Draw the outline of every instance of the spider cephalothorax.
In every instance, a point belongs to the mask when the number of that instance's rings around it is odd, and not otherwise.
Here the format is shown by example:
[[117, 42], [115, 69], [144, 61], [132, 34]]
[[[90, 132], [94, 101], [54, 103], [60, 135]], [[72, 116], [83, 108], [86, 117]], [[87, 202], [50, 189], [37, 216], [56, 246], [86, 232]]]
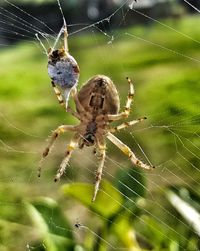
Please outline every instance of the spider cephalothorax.
[[[130, 89], [124, 110], [119, 113], [119, 109], [120, 105], [119, 100], [119, 96], [116, 88], [112, 81], [109, 77], [102, 75], [97, 75], [88, 80], [78, 93], [75, 87], [73, 89], [72, 96], [76, 106], [76, 111], [72, 111], [71, 107], [68, 110], [72, 115], [79, 119], [80, 123], [77, 125], [63, 125], [57, 128], [53, 133], [49, 144], [43, 153], [43, 156], [39, 168], [39, 176], [41, 171], [41, 164], [46, 156], [47, 156], [59, 134], [64, 132], [71, 131], [75, 133], [73, 138], [66, 148], [65, 156], [55, 177], [55, 181], [59, 180], [62, 175], [63, 175], [72, 153], [75, 148], [82, 148], [85, 146], [94, 146], [95, 150], [99, 157], [100, 161], [99, 166], [96, 173], [94, 194], [92, 200], [93, 201], [95, 200], [99, 186], [102, 174], [106, 153], [105, 154], [106, 146], [105, 138], [107, 138], [119, 148], [122, 152], [128, 156], [133, 164], [145, 169], [150, 169], [154, 167], [146, 164], [145, 164], [138, 159], [128, 146], [121, 142], [118, 138], [113, 135], [113, 133], [122, 129], [133, 125], [142, 121], [147, 118], [138, 119], [129, 122], [125, 122], [118, 126], [114, 127], [109, 126], [111, 122], [126, 118], [129, 116], [131, 103], [134, 95], [134, 87], [132, 82], [128, 77], [128, 81]], [[59, 93], [59, 99], [62, 97]]]

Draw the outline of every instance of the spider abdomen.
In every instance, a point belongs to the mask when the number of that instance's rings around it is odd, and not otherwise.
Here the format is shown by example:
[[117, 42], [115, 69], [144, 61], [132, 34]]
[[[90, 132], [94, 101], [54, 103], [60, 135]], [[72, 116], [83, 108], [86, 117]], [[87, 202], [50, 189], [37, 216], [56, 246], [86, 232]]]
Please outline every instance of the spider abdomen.
[[78, 94], [78, 98], [81, 104], [87, 112], [88, 111], [94, 118], [97, 116], [101, 114], [117, 114], [119, 110], [119, 96], [116, 88], [111, 79], [106, 76], [102, 75], [97, 75], [88, 80], [86, 84], [82, 87]]

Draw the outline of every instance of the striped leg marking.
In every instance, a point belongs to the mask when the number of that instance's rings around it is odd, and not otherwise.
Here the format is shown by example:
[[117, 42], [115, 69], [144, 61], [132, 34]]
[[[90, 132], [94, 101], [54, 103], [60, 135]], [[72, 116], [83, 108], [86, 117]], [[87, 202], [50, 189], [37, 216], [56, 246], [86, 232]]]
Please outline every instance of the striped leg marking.
[[109, 131], [112, 133], [117, 132], [115, 131], [119, 131], [121, 130], [134, 125], [143, 121], [147, 119], [146, 117], [142, 118], [139, 119], [135, 120], [134, 120], [127, 122], [122, 123], [122, 124], [112, 128], [111, 127]]
[[108, 115], [108, 119], [112, 121], [121, 120], [119, 119], [127, 118], [129, 116], [131, 108], [131, 106], [135, 92], [134, 90], [134, 86], [132, 81], [131, 79], [127, 77], [127, 78], [129, 85], [129, 92], [126, 103], [124, 110], [124, 111], [118, 114], [114, 115]]
[[68, 165], [70, 159], [73, 151], [74, 151], [78, 144], [78, 139], [80, 138], [75, 137], [75, 138], [71, 140], [71, 141], [67, 146], [64, 159], [62, 161], [59, 169], [58, 170], [54, 180], [55, 182], [59, 181], [61, 177], [64, 173], [67, 165]]
[[93, 195], [92, 202], [94, 202], [96, 198], [97, 192], [98, 192], [101, 179], [104, 165], [106, 154], [105, 150], [105, 146], [103, 145], [102, 145], [98, 147], [99, 158], [100, 160], [98, 168], [96, 173], [95, 182], [94, 194]]
[[67, 131], [75, 131], [75, 127], [70, 125], [61, 125], [63, 126], [59, 126], [55, 131], [54, 130], [50, 138], [48, 146], [46, 147], [42, 155], [42, 157], [39, 163], [38, 170], [38, 177], [42, 176], [41, 175], [41, 173], [42, 165], [44, 160], [48, 155], [52, 148], [55, 142], [55, 141], [61, 133], [63, 133]]
[[107, 134], [107, 138], [114, 144], [126, 155], [127, 155], [133, 164], [140, 167], [144, 169], [152, 169], [156, 167], [145, 164], [136, 157], [134, 153], [133, 153], [129, 147], [122, 142], [116, 137], [111, 133], [110, 132]]
[[52, 82], [52, 86], [53, 88], [59, 103], [61, 106], [65, 106], [65, 101], [63, 99], [62, 95], [60, 91], [56, 86], [54, 82], [52, 80], [51, 84]]

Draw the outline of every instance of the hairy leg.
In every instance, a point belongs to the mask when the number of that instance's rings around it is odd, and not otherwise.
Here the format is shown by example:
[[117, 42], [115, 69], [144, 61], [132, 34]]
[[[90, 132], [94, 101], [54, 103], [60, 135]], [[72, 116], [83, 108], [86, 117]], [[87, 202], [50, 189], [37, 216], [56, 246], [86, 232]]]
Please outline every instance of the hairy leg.
[[71, 94], [74, 101], [76, 105], [77, 110], [81, 113], [85, 113], [85, 109], [84, 108], [80, 102], [78, 98], [77, 90], [76, 87], [73, 87], [71, 91]]
[[65, 156], [60, 165], [60, 168], [58, 170], [54, 180], [56, 183], [59, 179], [60, 181], [61, 176], [64, 174], [66, 167], [68, 164], [71, 157], [72, 153], [78, 145], [79, 136], [75, 135], [74, 137], [67, 146], [66, 148], [65, 155]]
[[64, 37], [64, 45], [65, 53], [67, 54], [69, 50], [68, 45], [68, 34], [67, 25], [65, 19], [64, 20], [64, 25], [63, 29]]
[[65, 107], [65, 102], [61, 93], [57, 86], [55, 85], [54, 81], [51, 81], [51, 83], [57, 98], [59, 103], [62, 107]]
[[133, 164], [140, 167], [144, 169], [151, 169], [156, 167], [146, 164], [145, 164], [137, 158], [133, 152], [132, 152], [130, 148], [121, 141], [111, 133], [110, 132], [107, 134], [107, 138], [114, 144], [126, 155], [127, 155]]
[[54, 130], [50, 138], [48, 145], [45, 149], [42, 155], [42, 157], [39, 163], [38, 170], [38, 175], [40, 178], [42, 166], [44, 160], [48, 155], [52, 148], [55, 142], [55, 141], [60, 134], [68, 131], [76, 131], [76, 127], [71, 125], [61, 125], [63, 126], [59, 126], [56, 130]]
[[[64, 108], [66, 107], [66, 105], [62, 95], [60, 91], [53, 81], [51, 83], [57, 98], [60, 105]], [[80, 117], [77, 112], [73, 111], [71, 107], [67, 106], [66, 111], [70, 113], [75, 117], [80, 120]]]
[[121, 131], [119, 130], [124, 129], [126, 128], [134, 125], [143, 121], [147, 119], [148, 118], [144, 117], [142, 118], [141, 118], [127, 122], [125, 122], [115, 127], [109, 129], [109, 132], [113, 133], [117, 131]]
[[105, 151], [106, 147], [105, 144], [101, 144], [101, 145], [99, 144], [97, 148], [97, 152], [99, 160], [100, 160], [98, 168], [96, 172], [95, 183], [94, 193], [93, 195], [92, 202], [94, 202], [96, 198], [97, 192], [98, 192], [101, 179], [104, 165], [106, 155]]
[[133, 102], [134, 92], [134, 86], [132, 80], [129, 78], [127, 78], [129, 85], [129, 91], [125, 107], [123, 112], [122, 112], [118, 114], [112, 115], [108, 115], [108, 119], [111, 121], [114, 121], [119, 120], [125, 118], [127, 118], [129, 116], [131, 108], [132, 100]]

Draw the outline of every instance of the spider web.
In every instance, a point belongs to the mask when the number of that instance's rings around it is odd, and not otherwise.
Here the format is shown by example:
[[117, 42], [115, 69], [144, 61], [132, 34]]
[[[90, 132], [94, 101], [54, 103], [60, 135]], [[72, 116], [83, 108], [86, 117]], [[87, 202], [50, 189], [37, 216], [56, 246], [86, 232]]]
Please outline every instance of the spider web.
[[[189, 246], [180, 244], [179, 249], [171, 248], [171, 250], [196, 250], [197, 245], [195, 241], [199, 235], [199, 229], [194, 223], [180, 215], [167, 200], [166, 192], [173, 187], [180, 188], [181, 193], [190, 193], [199, 195], [199, 179], [200, 175], [199, 166], [199, 103], [197, 97], [187, 95], [189, 89], [179, 84], [183, 78], [194, 89], [198, 82], [197, 74], [200, 62], [198, 53], [199, 41], [197, 35], [190, 30], [189, 19], [180, 21], [181, 25], [188, 28], [183, 30], [176, 22], [175, 18], [168, 21], [156, 19], [137, 8], [135, 1], [123, 1], [110, 16], [91, 24], [68, 24], [70, 51], [74, 55], [71, 41], [81, 34], [85, 40], [84, 31], [90, 36], [91, 55], [97, 57], [92, 59], [89, 53], [83, 55], [80, 59], [76, 58], [80, 65], [81, 71], [80, 83], [84, 82], [93, 75], [100, 74], [111, 76], [116, 84], [120, 94], [122, 108], [128, 89], [125, 78], [129, 76], [134, 78], [136, 93], [129, 121], [144, 115], [148, 117], [148, 121], [144, 123], [116, 134], [121, 139], [126, 143], [143, 162], [155, 165], [157, 170], [150, 172], [143, 172], [136, 168], [130, 173], [131, 165], [126, 157], [117, 153], [117, 149], [108, 142], [108, 148], [103, 178], [112, 182], [114, 190], [120, 194], [128, 203], [123, 202], [113, 199], [103, 188], [99, 189], [123, 209], [126, 214], [118, 213], [129, 219], [128, 215], [135, 219], [129, 223], [144, 238], [150, 237], [146, 232], [153, 232], [169, 241], [173, 245], [175, 236], [184, 243], [189, 242], [185, 233], [190, 232], [191, 242]], [[5, 231], [0, 244], [1, 250], [23, 250], [36, 250], [40, 248], [47, 249], [44, 243], [36, 245], [31, 244], [39, 237], [32, 228], [25, 226], [26, 220], [23, 199], [41, 196], [51, 197], [63, 204], [62, 208], [66, 211], [72, 226], [78, 222], [81, 225], [77, 228], [64, 228], [54, 222], [54, 213], [49, 219], [50, 224], [64, 233], [73, 232], [77, 239], [77, 251], [86, 236], [100, 241], [102, 247], [106, 245], [108, 250], [132, 250], [127, 247], [117, 245], [116, 236], [102, 237], [97, 228], [103, 221], [118, 227], [117, 222], [101, 215], [73, 200], [68, 203], [60, 197], [59, 189], [61, 184], [81, 182], [92, 183], [94, 178], [94, 172], [98, 165], [90, 149], [79, 150], [75, 151], [65, 176], [59, 184], [53, 184], [52, 178], [62, 158], [63, 149], [72, 135], [61, 136], [51, 154], [44, 165], [43, 175], [39, 181], [36, 175], [37, 165], [47, 137], [53, 129], [63, 123], [69, 124], [77, 122], [67, 115], [57, 105], [51, 89], [47, 83], [51, 81], [47, 78], [36, 74], [46, 71], [45, 56], [41, 47], [35, 36], [37, 32], [45, 40], [44, 44], [48, 47], [57, 36], [58, 31], [54, 31], [43, 21], [24, 10], [23, 5], [17, 6], [12, 2], [4, 0], [12, 8], [8, 10], [2, 5], [0, 9], [2, 60], [10, 68], [5, 70], [2, 65], [2, 96], [0, 113], [1, 121], [0, 149], [1, 155], [1, 171], [0, 186], [1, 192], [0, 205], [2, 218], [0, 222]], [[27, 64], [26, 70], [31, 71], [28, 61], [33, 59], [35, 63], [36, 71], [34, 81], [37, 86], [38, 102], [34, 102], [37, 95], [32, 97], [32, 87], [28, 88], [19, 84], [29, 75], [23, 68]], [[149, 24], [141, 29], [141, 24], [132, 29], [125, 25], [130, 20], [135, 20], [136, 15], [142, 17]], [[193, 45], [197, 50], [187, 50], [181, 47], [177, 49], [176, 42], [180, 39], [187, 42], [188, 46]], [[198, 14], [192, 17], [199, 23], [199, 9], [185, 1]], [[22, 50], [22, 43], [14, 44], [6, 41], [16, 39], [24, 43], [26, 50]], [[160, 93], [158, 81], [165, 86], [166, 93]], [[91, 62], [98, 59], [99, 67], [93, 70]], [[161, 65], [171, 60], [175, 63], [165, 68]], [[18, 75], [12, 76], [12, 69], [19, 67]], [[129, 204], [142, 211], [141, 215], [130, 208]], [[132, 43], [132, 51], [127, 51], [126, 44]], [[60, 23], [59, 6], [55, 11]], [[17, 218], [13, 218], [12, 211], [18, 211]], [[82, 46], [86, 48], [83, 41], [78, 48], [81, 53]], [[118, 173], [123, 173], [129, 182], [123, 179]], [[174, 107], [173, 99], [178, 99], [179, 103]], [[117, 61], [114, 65], [118, 69], [112, 69], [113, 59]], [[142, 53], [143, 59], [138, 56], [137, 49]], [[140, 188], [136, 191], [130, 181]], [[192, 197], [190, 200], [194, 205], [197, 201]], [[40, 93], [44, 94], [43, 99], [39, 101]], [[160, 60], [155, 51], [162, 55]], [[145, 196], [141, 195], [140, 190], [144, 190]], [[165, 78], [169, 73], [170, 77], [166, 82]], [[10, 49], [14, 53], [9, 58]], [[144, 64], [144, 68], [139, 67], [139, 63]], [[20, 241], [25, 232], [26, 238]], [[193, 71], [185, 75], [192, 67]], [[31, 55], [34, 47], [35, 56]], [[162, 32], [162, 38], [157, 36]], [[172, 38], [166, 37], [165, 32]], [[115, 55], [119, 55], [120, 62]], [[117, 29], [112, 28], [114, 23]], [[92, 49], [95, 45], [95, 54]], [[149, 225], [144, 229], [148, 221]], [[191, 215], [196, 214], [190, 211]], [[130, 58], [129, 53], [133, 53]], [[84, 72], [86, 66], [88, 70]]]

